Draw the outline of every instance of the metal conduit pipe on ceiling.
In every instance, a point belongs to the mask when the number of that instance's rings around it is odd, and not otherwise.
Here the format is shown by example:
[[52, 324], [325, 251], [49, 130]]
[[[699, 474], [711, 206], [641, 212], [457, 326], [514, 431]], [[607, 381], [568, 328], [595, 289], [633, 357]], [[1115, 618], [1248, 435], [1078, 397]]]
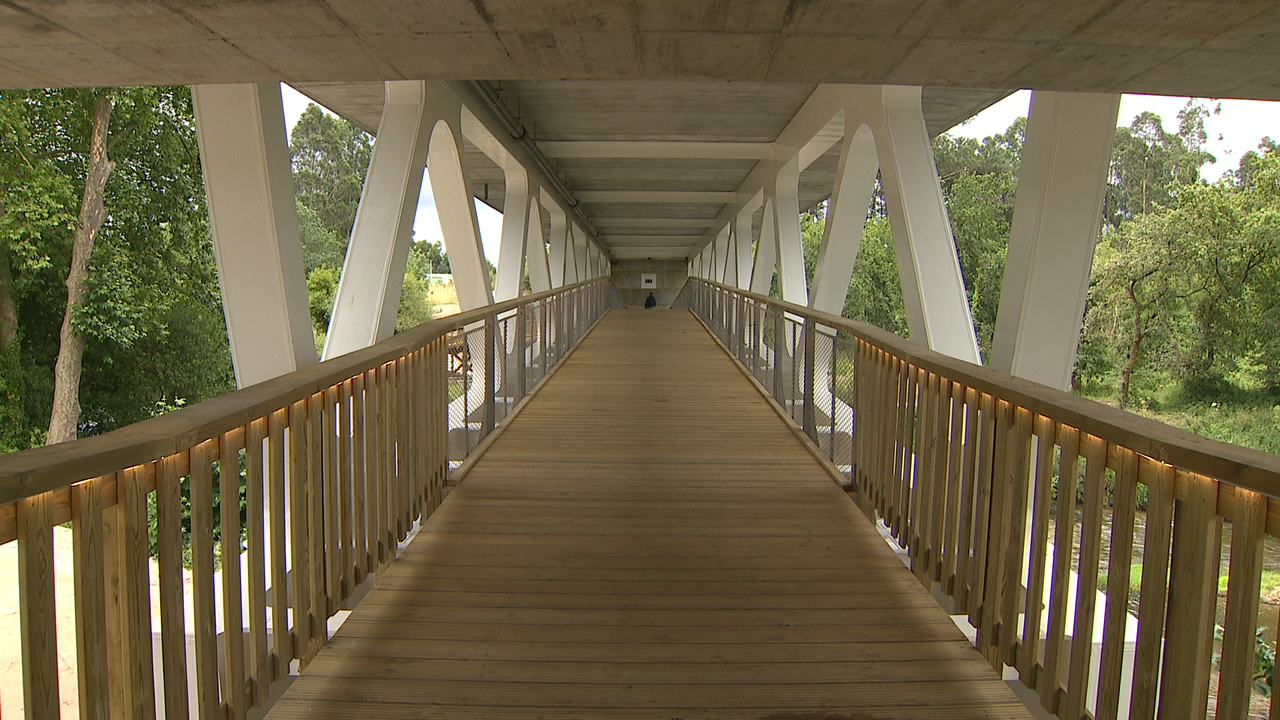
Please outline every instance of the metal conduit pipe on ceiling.
[[482, 80], [449, 83], [461, 94], [480, 100], [483, 105], [506, 130], [510, 137], [518, 143], [554, 195], [569, 208], [588, 233], [595, 239], [598, 247], [616, 263], [616, 258], [599, 244], [599, 231], [581, 208], [578, 200], [559, 178], [548, 160], [528, 133], [527, 129], [519, 119], [513, 115], [502, 101], [500, 93], [490, 82]]

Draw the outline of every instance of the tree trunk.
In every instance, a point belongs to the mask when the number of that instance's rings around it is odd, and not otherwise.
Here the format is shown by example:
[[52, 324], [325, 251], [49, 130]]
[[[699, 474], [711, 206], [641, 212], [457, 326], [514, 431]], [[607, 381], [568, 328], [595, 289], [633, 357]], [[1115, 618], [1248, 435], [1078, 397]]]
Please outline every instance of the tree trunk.
[[[0, 251], [0, 354], [9, 349], [16, 337], [17, 329], [17, 309], [12, 287], [13, 280], [8, 256]], [[5, 205], [0, 201], [0, 218], [5, 214]]]
[[83, 354], [87, 341], [73, 329], [73, 316], [83, 297], [88, 275], [88, 264], [96, 234], [105, 219], [104, 188], [114, 164], [107, 156], [107, 130], [113, 106], [111, 98], [105, 94], [98, 97], [94, 108], [85, 186], [73, 243], [71, 263], [66, 282], [68, 294], [60, 336], [60, 347], [55, 366], [53, 406], [46, 445], [75, 440], [80, 412], [79, 392]]

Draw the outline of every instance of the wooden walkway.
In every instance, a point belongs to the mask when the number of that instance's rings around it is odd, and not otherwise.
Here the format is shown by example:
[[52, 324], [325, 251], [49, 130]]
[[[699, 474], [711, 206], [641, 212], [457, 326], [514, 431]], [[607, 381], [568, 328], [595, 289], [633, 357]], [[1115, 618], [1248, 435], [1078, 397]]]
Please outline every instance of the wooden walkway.
[[694, 318], [684, 311], [611, 311], [488, 450], [324, 649], [269, 714], [269, 718], [674, 719], [1030, 718], [1022, 705], [897, 559], [868, 522]]

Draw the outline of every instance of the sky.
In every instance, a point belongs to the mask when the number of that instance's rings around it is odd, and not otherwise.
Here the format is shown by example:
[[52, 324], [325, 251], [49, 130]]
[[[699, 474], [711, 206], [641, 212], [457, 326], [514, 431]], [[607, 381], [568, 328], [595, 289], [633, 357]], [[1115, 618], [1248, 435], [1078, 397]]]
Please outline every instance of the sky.
[[[1280, 139], [1280, 102], [1202, 99], [1211, 114], [1205, 122], [1208, 139], [1206, 149], [1216, 158], [1217, 162], [1202, 169], [1202, 177], [1212, 182], [1238, 167], [1240, 157], [1249, 150], [1255, 150], [1264, 136]], [[1018, 117], [1027, 115], [1032, 91], [1024, 90], [1013, 94], [948, 133], [958, 136], [980, 138], [1003, 132]], [[1189, 98], [1127, 94], [1122, 96], [1117, 126], [1127, 126], [1144, 110], [1160, 116], [1166, 132], [1176, 132], [1178, 128], [1177, 114], [1186, 104]]]
[[[1212, 182], [1237, 166], [1241, 155], [1256, 148], [1264, 136], [1280, 139], [1280, 102], [1236, 100], [1203, 100], [1211, 113], [1205, 124], [1209, 136], [1206, 149], [1216, 158], [1216, 162], [1202, 169], [1202, 177]], [[1018, 117], [1027, 115], [1032, 91], [1024, 90], [1015, 93], [949, 131], [951, 135], [980, 138], [1003, 132]], [[1177, 112], [1186, 105], [1188, 98], [1129, 94], [1122, 96], [1117, 125], [1128, 126], [1139, 113], [1149, 110], [1161, 117], [1166, 131], [1177, 132]], [[443, 239], [429, 183], [424, 179], [413, 231], [415, 239], [435, 243]], [[502, 214], [476, 200], [477, 215], [485, 256], [496, 265], [500, 242]], [[281, 84], [286, 126], [290, 131], [311, 100], [287, 85]]]

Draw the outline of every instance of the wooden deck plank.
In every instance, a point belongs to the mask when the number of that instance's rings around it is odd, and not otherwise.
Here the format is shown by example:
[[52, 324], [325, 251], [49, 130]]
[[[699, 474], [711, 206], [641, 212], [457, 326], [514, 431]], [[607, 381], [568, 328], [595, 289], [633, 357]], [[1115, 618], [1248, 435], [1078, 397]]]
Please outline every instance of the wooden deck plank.
[[612, 311], [481, 457], [334, 637], [268, 715], [271, 719], [377, 717], [452, 718], [656, 718], [697, 717], [1028, 718], [1026, 710], [733, 363], [689, 314], [677, 311]]

